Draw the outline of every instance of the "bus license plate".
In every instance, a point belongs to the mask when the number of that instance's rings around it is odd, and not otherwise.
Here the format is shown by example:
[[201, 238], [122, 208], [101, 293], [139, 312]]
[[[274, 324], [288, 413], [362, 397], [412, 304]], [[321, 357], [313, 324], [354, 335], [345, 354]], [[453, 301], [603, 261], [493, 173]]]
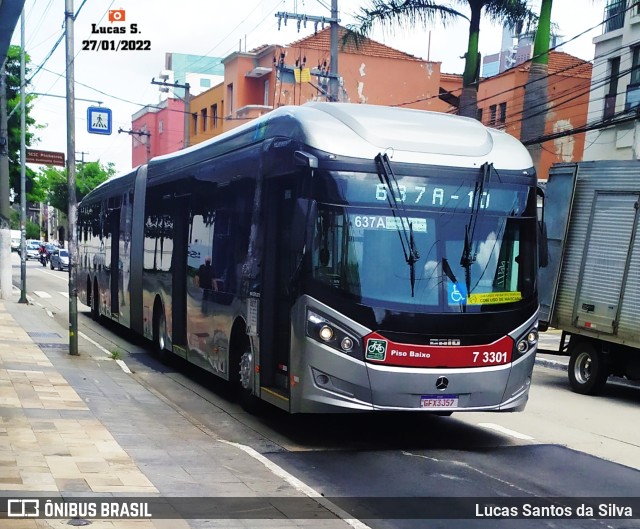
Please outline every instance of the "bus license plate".
[[454, 408], [458, 406], [458, 395], [422, 395], [421, 397], [420, 404], [421, 408], [433, 409]]

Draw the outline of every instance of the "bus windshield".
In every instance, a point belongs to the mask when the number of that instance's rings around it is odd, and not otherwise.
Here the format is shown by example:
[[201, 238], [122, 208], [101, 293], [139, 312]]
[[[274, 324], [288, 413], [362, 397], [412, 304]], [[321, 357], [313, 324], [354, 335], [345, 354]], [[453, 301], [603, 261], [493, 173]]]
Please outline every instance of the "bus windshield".
[[[340, 291], [360, 303], [400, 310], [418, 310], [426, 312], [475, 312], [501, 309], [505, 305], [530, 300], [535, 292], [535, 218], [522, 216], [528, 197], [528, 186], [519, 186], [520, 190], [511, 189], [508, 209], [486, 207], [470, 212], [468, 207], [430, 207], [400, 209], [382, 205], [319, 204], [313, 246], [311, 275], [313, 280]], [[412, 267], [407, 261], [407, 232], [411, 235], [418, 259]]]

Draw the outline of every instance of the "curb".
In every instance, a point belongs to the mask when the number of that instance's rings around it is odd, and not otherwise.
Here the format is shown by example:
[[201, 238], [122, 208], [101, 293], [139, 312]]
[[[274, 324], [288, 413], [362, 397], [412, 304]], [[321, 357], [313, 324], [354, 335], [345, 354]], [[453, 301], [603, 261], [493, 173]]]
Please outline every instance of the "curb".
[[567, 371], [568, 369], [568, 365], [562, 362], [543, 358], [535, 358], [535, 365], [542, 366], [540, 367], [545, 367], [558, 370]]

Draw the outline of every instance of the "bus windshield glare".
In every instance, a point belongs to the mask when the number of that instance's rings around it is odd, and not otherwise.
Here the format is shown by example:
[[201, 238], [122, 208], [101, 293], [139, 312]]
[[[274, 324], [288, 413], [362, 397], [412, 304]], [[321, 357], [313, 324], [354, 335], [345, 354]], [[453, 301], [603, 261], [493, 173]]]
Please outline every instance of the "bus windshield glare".
[[[312, 275], [314, 280], [338, 290], [360, 302], [401, 310], [418, 310], [428, 312], [475, 312], [500, 309], [504, 305], [530, 300], [535, 293], [535, 267], [528, 265], [535, 260], [535, 222], [533, 217], [524, 215], [531, 200], [529, 187], [521, 184], [501, 184], [499, 188], [485, 187], [480, 196], [472, 196], [479, 191], [473, 182], [450, 184], [445, 181], [413, 177], [398, 178], [397, 187], [402, 206], [396, 207], [387, 200], [387, 188], [375, 175], [343, 174], [332, 177], [334, 187], [348, 204], [336, 204], [336, 197], [324, 196], [334, 204], [319, 203], [313, 244]], [[407, 262], [408, 232], [419, 257], [412, 268]]]

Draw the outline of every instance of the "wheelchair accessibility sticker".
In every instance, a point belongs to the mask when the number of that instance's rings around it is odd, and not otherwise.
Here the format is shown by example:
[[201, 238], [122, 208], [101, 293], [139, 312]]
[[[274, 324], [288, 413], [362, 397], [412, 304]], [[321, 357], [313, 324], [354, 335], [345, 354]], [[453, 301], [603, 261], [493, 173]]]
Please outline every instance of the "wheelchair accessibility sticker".
[[465, 285], [461, 283], [448, 282], [448, 304], [458, 304], [467, 302], [467, 290]]

